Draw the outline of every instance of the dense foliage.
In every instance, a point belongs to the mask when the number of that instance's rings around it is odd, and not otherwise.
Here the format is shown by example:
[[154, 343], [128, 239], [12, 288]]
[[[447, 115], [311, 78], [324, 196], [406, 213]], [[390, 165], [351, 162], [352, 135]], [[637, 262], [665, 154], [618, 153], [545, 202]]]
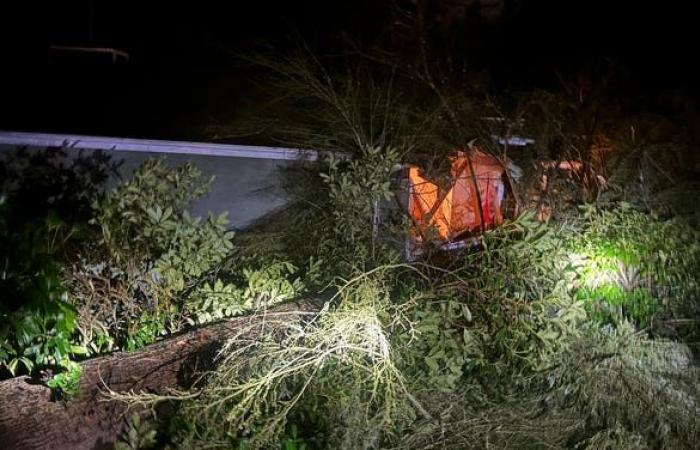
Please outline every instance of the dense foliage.
[[[136, 170], [131, 178], [105, 193], [104, 183], [117, 167], [99, 153], [75, 156], [73, 161], [58, 149], [44, 152], [18, 152], [13, 158], [3, 162], [2, 171], [8, 174], [0, 207], [3, 271], [0, 280], [2, 291], [0, 365], [11, 375], [26, 373], [40, 377], [55, 390], [57, 397], [67, 398], [76, 393], [81, 367], [73, 361], [82, 357], [120, 349], [133, 351], [185, 326], [204, 323], [258, 309], [297, 296], [305, 287], [294, 265], [282, 261], [244, 267], [225, 267], [231, 255], [233, 233], [227, 230], [226, 215], [193, 218], [186, 209], [190, 202], [207, 191], [209, 182], [191, 165], [170, 169], [163, 160], [149, 160]], [[30, 167], [34, 163], [50, 184], [38, 183]], [[33, 198], [36, 209], [19, 205]], [[62, 183], [75, 183], [75, 191]], [[306, 272], [312, 274], [316, 266], [311, 265]]]
[[97, 242], [88, 245], [73, 266], [71, 291], [74, 303], [80, 312], [81, 335], [85, 345], [97, 351], [112, 347], [135, 349], [153, 341], [156, 337], [168, 331], [177, 331], [182, 325], [181, 313], [186, 293], [197, 289], [203, 277], [225, 259], [231, 248], [232, 233], [226, 231], [227, 221], [225, 215], [215, 217], [211, 215], [204, 220], [191, 217], [186, 208], [192, 200], [206, 192], [209, 181], [204, 180], [200, 171], [189, 164], [172, 170], [162, 160], [150, 160], [143, 164], [128, 181], [94, 202], [91, 223], [96, 228]]
[[[288, 211], [237, 238], [240, 261], [294, 261], [296, 266], [319, 260], [321, 284], [306, 285], [328, 288], [331, 298], [317, 318], [302, 326], [263, 329], [255, 341], [232, 337], [217, 357], [218, 368], [190, 393], [184, 394], [168, 437], [173, 447], [276, 448], [287, 442], [290, 431], [310, 448], [613, 449], [692, 448], [698, 436], [699, 373], [694, 361], [698, 325], [698, 237], [692, 211], [683, 210], [678, 192], [695, 192], [674, 155], [683, 153], [678, 143], [652, 144], [600, 113], [603, 95], [586, 97], [577, 86], [565, 86], [567, 93], [533, 92], [501, 101], [467, 89], [457, 93], [449, 89], [466, 85], [435, 76], [426, 60], [405, 78], [396, 74], [387, 54], [370, 55], [375, 66], [339, 75], [312, 56], [253, 59], [274, 72], [284, 94], [274, 102], [278, 114], [285, 114], [284, 99], [291, 99], [298, 116], [276, 136], [301, 146], [337, 149], [345, 154], [294, 169], [290, 194], [296, 202]], [[447, 253], [432, 248], [423, 261], [403, 264], [399, 259], [407, 222], [384, 200], [401, 191], [393, 179], [398, 163], [419, 161], [427, 170], [440, 171], [440, 159], [453, 148], [465, 148], [473, 139], [506, 165], [510, 157], [524, 169], [522, 174], [507, 172], [511, 220], [480, 237], [478, 247]], [[527, 133], [537, 138], [533, 148], [513, 150], [494, 143], [491, 136]], [[126, 401], [150, 403], [173, 399], [137, 395]], [[560, 162], [580, 161], [580, 169], [560, 169]], [[665, 144], [675, 150], [660, 157], [651, 156]], [[483, 120], [485, 114], [500, 116], [490, 123]], [[663, 199], [672, 196], [675, 201], [666, 209]]]
[[[679, 148], [673, 140], [662, 145], [617, 138], [617, 146], [605, 147], [597, 122], [597, 106], [579, 96], [536, 92], [503, 102], [456, 89], [431, 73], [427, 62], [405, 80], [385, 60], [370, 69], [337, 76], [309, 56], [262, 63], [287, 81], [281, 85], [301, 110], [298, 127], [284, 127], [281, 135], [302, 144], [339, 151], [291, 168], [291, 208], [234, 238], [224, 216], [190, 217], [187, 206], [206, 192], [209, 182], [193, 165], [171, 168], [162, 160], [150, 160], [111, 192], [96, 187], [104, 177], [90, 177], [77, 170], [83, 191], [71, 199], [71, 189], [53, 188], [62, 201], [81, 203], [76, 217], [42, 212], [32, 227], [18, 228], [20, 189], [5, 187], [0, 220], [3, 257], [0, 362], [9, 375], [38, 372], [49, 367], [60, 372], [47, 381], [59, 399], [74, 395], [80, 373], [77, 358], [113, 350], [134, 351], [167, 334], [240, 314], [265, 316], [270, 305], [322, 291], [327, 300], [319, 314], [300, 323], [251, 322], [225, 342], [214, 359], [214, 369], [202, 374], [190, 392], [113, 394], [115, 400], [148, 407], [168, 401], [172, 414], [152, 423], [136, 415], [129, 420], [117, 448], [263, 448], [655, 449], [693, 448], [700, 437], [700, 374], [696, 357], [700, 308], [700, 244], [695, 211], [679, 211], [693, 183], [664, 184], [661, 179], [688, 181], [673, 154], [652, 158], [664, 145]], [[472, 144], [474, 138], [506, 167], [508, 221], [476, 237], [474, 246], [450, 252], [431, 247], [423, 260], [407, 263], [400, 258], [409, 223], [394, 202], [401, 193], [394, 170], [404, 162], [419, 162], [436, 173], [446, 153]], [[523, 132], [538, 136], [533, 148], [514, 151], [492, 139], [493, 134]], [[87, 168], [104, 175], [105, 161], [96, 160]], [[402, 83], [402, 95], [423, 95], [399, 101], [394, 85]], [[511, 167], [513, 158], [524, 168], [517, 178]], [[484, 124], [484, 110], [501, 116]], [[521, 124], [526, 112], [536, 119], [534, 124]]]
[[10, 373], [31, 372], [44, 367], [70, 367], [71, 355], [80, 355], [86, 352], [73, 338], [77, 328], [77, 311], [69, 300], [63, 278], [63, 264], [73, 251], [76, 244], [85, 238], [86, 224], [90, 209], [89, 202], [99, 193], [102, 184], [117, 168], [106, 155], [96, 152], [70, 159], [62, 149], [48, 149], [42, 152], [31, 152], [21, 149], [4, 157], [0, 163], [1, 194], [0, 199], [0, 259], [2, 267], [0, 277], [0, 366]]
[[[330, 290], [335, 293], [319, 316], [307, 325], [263, 328], [257, 340], [230, 338], [218, 356], [218, 368], [198, 389], [184, 396], [167, 438], [175, 447], [270, 448], [286, 442], [289, 430], [298, 430], [305, 446], [321, 448], [689, 448], [697, 437], [698, 371], [683, 340], [693, 339], [690, 327], [668, 327], [676, 321], [695, 325], [697, 318], [698, 235], [683, 222], [663, 220], [623, 204], [605, 208], [587, 206], [564, 222], [541, 223], [529, 212], [482, 236], [480, 247], [411, 264], [399, 263], [392, 252], [372, 253], [372, 208], [362, 206], [373, 196], [362, 196], [352, 214], [337, 214], [353, 206], [353, 193], [364, 180], [347, 175], [342, 189], [349, 189], [348, 202], [329, 207], [321, 220], [336, 220], [341, 226], [324, 230], [329, 236], [347, 229], [366, 227], [366, 236], [355, 240], [353, 248], [336, 247], [336, 259], [348, 275], [336, 277]], [[358, 158], [340, 170], [361, 174], [363, 163], [376, 167], [376, 160]], [[235, 287], [220, 284], [205, 290], [221, 292], [228, 298], [237, 296]], [[127, 401], [158, 403], [159, 396], [126, 397]], [[285, 257], [285, 246], [273, 246], [271, 262]], [[202, 305], [206, 309], [222, 304], [210, 294]]]
[[572, 260], [577, 269], [578, 297], [585, 301], [590, 314], [599, 320], [612, 322], [629, 319], [642, 328], [652, 325], [655, 319], [663, 320], [674, 316], [691, 314], [698, 297], [697, 269], [700, 263], [699, 237], [697, 231], [681, 221], [675, 220], [662, 221], [651, 215], [640, 213], [626, 203], [614, 209], [602, 210], [591, 207], [586, 208], [582, 217], [582, 232], [568, 242]]

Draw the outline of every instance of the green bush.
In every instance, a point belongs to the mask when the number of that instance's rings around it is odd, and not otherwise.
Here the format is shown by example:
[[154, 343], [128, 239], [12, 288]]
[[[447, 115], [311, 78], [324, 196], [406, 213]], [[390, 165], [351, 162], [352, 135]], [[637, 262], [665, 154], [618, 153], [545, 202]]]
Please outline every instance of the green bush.
[[583, 301], [592, 317], [602, 322], [615, 323], [621, 320], [631, 320], [639, 326], [644, 327], [651, 325], [655, 319], [673, 316], [696, 317], [700, 290], [696, 274], [700, 269], [700, 237], [694, 229], [680, 221], [661, 220], [649, 214], [641, 213], [624, 203], [614, 208], [600, 209], [589, 207], [584, 208], [580, 230], [567, 244], [576, 274], [577, 298]]
[[[51, 287], [51, 278], [42, 278], [36, 281], [45, 289], [40, 295], [48, 295], [49, 298], [38, 300], [13, 312], [0, 311], [2, 322], [0, 329], [0, 365], [9, 371], [13, 376], [20, 372], [31, 373], [36, 368], [48, 366], [61, 367], [68, 363], [73, 355], [81, 355], [86, 352], [84, 348], [74, 343], [74, 333], [77, 327], [76, 313], [73, 307], [56, 296], [57, 292]], [[58, 292], [63, 293], [59, 288]]]
[[389, 243], [395, 231], [389, 222], [383, 219], [379, 208], [393, 198], [393, 190], [390, 184], [391, 174], [400, 157], [398, 149], [382, 147], [362, 147], [352, 159], [332, 154], [313, 165], [305, 165], [286, 174], [290, 181], [289, 194], [292, 204], [287, 210], [270, 220], [262, 233], [253, 232], [246, 238], [256, 240], [255, 250], [260, 249], [261, 253], [273, 252], [271, 259], [292, 261], [300, 267], [312, 260], [318, 264], [317, 281], [322, 284], [331, 282], [338, 275], [369, 270], [374, 266], [397, 261], [401, 246]]
[[167, 167], [163, 160], [149, 160], [136, 170], [132, 178], [93, 203], [94, 216], [91, 222], [97, 231], [97, 242], [87, 244], [71, 275], [73, 303], [80, 313], [80, 327], [83, 344], [99, 352], [101, 342], [110, 345], [109, 336], [116, 347], [134, 350], [152, 341], [162, 334], [180, 329], [185, 319], [182, 315], [186, 298], [191, 291], [197, 290], [209, 273], [224, 261], [232, 249], [232, 233], [226, 230], [227, 220], [225, 214], [216, 217], [209, 215], [205, 220], [191, 217], [186, 209], [190, 202], [207, 191], [210, 180], [205, 180], [199, 170], [189, 164], [173, 169]]
[[567, 349], [556, 356], [550, 368], [527, 376], [500, 377], [494, 390], [475, 379], [467, 379], [454, 393], [433, 395], [424, 404], [439, 420], [419, 420], [402, 435], [396, 448], [442, 449], [447, 448], [474, 449], [495, 448], [507, 450], [584, 449], [694, 449], [700, 430], [697, 419], [697, 410], [700, 400], [698, 367], [692, 364], [692, 355], [685, 345], [646, 337], [632, 328], [628, 322], [617, 327], [582, 326], [581, 335], [571, 340]]
[[[452, 390], [460, 382], [471, 359], [480, 350], [472, 338], [469, 328], [472, 318], [470, 309], [466, 304], [453, 300], [437, 301], [425, 298], [420, 300], [426, 303], [411, 308], [410, 315], [411, 326], [404, 332], [396, 333], [394, 343], [402, 358], [402, 363], [420, 384], [425, 380], [430, 380], [429, 390]], [[424, 388], [429, 387], [423, 383]]]
[[37, 370], [47, 367], [57, 370], [70, 366], [72, 358], [85, 353], [86, 349], [76, 344], [77, 314], [68, 295], [63, 277], [75, 249], [85, 237], [86, 222], [90, 214], [90, 203], [100, 195], [103, 183], [118, 165], [111, 162], [110, 157], [100, 152], [80, 153], [70, 158], [64, 149], [48, 149], [44, 151], [29, 151], [19, 149], [0, 158], [0, 280], [0, 364], [11, 376], [21, 372], [35, 374]]
[[82, 367], [77, 363], [71, 361], [64, 365], [65, 371], [55, 375], [46, 383], [48, 387], [52, 389], [54, 398], [64, 400], [69, 400], [78, 394], [79, 388], [79, 383], [82, 373]]
[[238, 315], [259, 309], [264, 309], [280, 302], [297, 297], [306, 289], [304, 282], [297, 275], [298, 270], [293, 264], [286, 262], [276, 262], [256, 270], [249, 268], [242, 269], [242, 279], [238, 286], [232, 283], [225, 283], [218, 278], [213, 284], [206, 283], [191, 294], [188, 298], [188, 309], [193, 317], [193, 322], [201, 324], [224, 318]]
[[390, 184], [390, 176], [399, 157], [398, 151], [392, 148], [366, 147], [348, 163], [330, 155], [328, 159], [328, 169], [320, 174], [326, 186], [328, 194], [328, 222], [321, 231], [327, 233], [317, 243], [322, 260], [332, 261], [341, 274], [357, 269], [364, 270], [372, 269], [362, 265], [373, 262], [378, 263], [391, 261], [392, 248], [382, 245], [379, 239], [379, 229], [378, 204], [383, 201], [392, 199], [393, 195]]
[[428, 266], [426, 273], [430, 283], [421, 287], [416, 301], [412, 301], [409, 320], [415, 321], [411, 332], [420, 331], [421, 335], [409, 340], [412, 344], [406, 346], [408, 367], [419, 372], [421, 379], [441, 380], [438, 386], [451, 391], [465, 373], [483, 376], [503, 375], [513, 372], [538, 370], [548, 367], [556, 355], [566, 349], [569, 341], [578, 334], [578, 327], [585, 319], [585, 311], [573, 296], [571, 280], [573, 276], [567, 262], [567, 253], [562, 242], [569, 236], [567, 230], [536, 221], [532, 215], [527, 214], [483, 235], [481, 251], [470, 250], [455, 257], [451, 269]]
[[32, 373], [34, 369], [49, 366], [59, 367], [67, 363], [73, 355], [84, 353], [84, 348], [74, 344], [73, 336], [77, 328], [76, 310], [67, 302], [67, 294], [62, 284], [60, 264], [57, 259], [59, 241], [63, 239], [63, 225], [51, 216], [31, 226], [16, 229], [11, 205], [4, 200], [0, 205], [0, 260], [3, 264], [0, 276], [0, 291], [4, 301], [0, 306], [0, 367], [4, 367], [12, 376], [20, 372]]
[[93, 204], [94, 212], [92, 222], [101, 230], [101, 241], [112, 256], [118, 261], [131, 258], [155, 259], [170, 249], [176, 229], [187, 206], [194, 200], [207, 192], [211, 179], [203, 179], [200, 171], [190, 164], [186, 164], [176, 169], [169, 169], [163, 159], [150, 159], [144, 163], [133, 173], [132, 177]]

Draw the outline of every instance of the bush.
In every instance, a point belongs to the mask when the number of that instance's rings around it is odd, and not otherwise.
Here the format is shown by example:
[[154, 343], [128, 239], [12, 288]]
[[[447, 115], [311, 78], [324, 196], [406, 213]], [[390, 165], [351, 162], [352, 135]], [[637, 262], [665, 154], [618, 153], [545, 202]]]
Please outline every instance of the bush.
[[439, 421], [422, 420], [414, 423], [410, 431], [403, 435], [397, 448], [422, 448], [429, 449], [452, 448], [474, 449], [495, 448], [507, 450], [582, 449], [662, 449], [693, 448], [700, 430], [697, 418], [697, 410], [700, 399], [698, 389], [698, 370], [692, 363], [688, 348], [677, 343], [651, 340], [637, 333], [627, 325], [620, 325], [617, 330], [611, 327], [600, 330], [594, 327], [585, 327], [581, 336], [572, 340], [568, 349], [554, 359], [555, 365], [548, 370], [527, 377], [499, 378], [499, 390], [493, 393], [471, 379], [462, 384], [460, 390], [449, 395], [440, 395], [423, 404], [440, 417]]
[[[212, 445], [245, 448], [266, 448], [280, 445], [286, 428], [293, 423], [309, 445], [320, 448], [492, 448], [517, 449], [614, 448], [687, 448], [697, 437], [698, 428], [693, 413], [700, 401], [697, 383], [698, 372], [685, 345], [647, 338], [622, 317], [612, 326], [588, 321], [581, 286], [582, 267], [572, 263], [570, 246], [582, 239], [592, 242], [598, 228], [620, 234], [596, 221], [556, 225], [537, 222], [529, 214], [483, 235], [483, 249], [466, 252], [442, 266], [425, 263], [380, 266], [342, 282], [320, 315], [308, 324], [257, 328], [252, 339], [245, 329], [221, 351], [218, 368], [208, 376], [200, 390], [185, 394], [176, 421], [175, 445], [184, 448]], [[610, 226], [635, 213], [622, 207], [618, 210], [595, 214], [610, 214]], [[147, 395], [130, 399], [137, 402], [160, 400]]]
[[286, 300], [299, 296], [306, 288], [305, 284], [300, 277], [295, 277], [299, 271], [293, 264], [286, 262], [276, 262], [259, 269], [243, 268], [242, 273], [243, 280], [238, 285], [224, 282], [218, 279], [212, 284], [206, 283], [188, 297], [188, 309], [195, 322], [201, 324], [269, 307]]
[[650, 326], [657, 319], [673, 317], [697, 317], [698, 300], [700, 293], [697, 277], [700, 266], [700, 237], [694, 229], [680, 221], [658, 219], [652, 215], [641, 213], [624, 203], [614, 208], [600, 209], [589, 207], [584, 209], [580, 231], [568, 244], [576, 271], [577, 298], [583, 301], [592, 317], [604, 323], [615, 323], [622, 320], [630, 320], [642, 327]]
[[183, 319], [181, 315], [188, 292], [198, 288], [203, 278], [229, 255], [233, 233], [226, 231], [226, 215], [210, 216], [203, 220], [191, 217], [186, 209], [192, 200], [205, 193], [211, 180], [204, 180], [200, 171], [188, 164], [175, 169], [168, 168], [162, 160], [149, 160], [136, 170], [132, 179], [93, 203], [94, 217], [91, 221], [98, 232], [97, 243], [88, 243], [71, 275], [73, 301], [80, 313], [80, 325], [83, 342], [95, 351], [101, 351], [105, 345], [133, 350], [151, 342], [160, 335], [181, 328]]
[[0, 255], [4, 265], [0, 279], [0, 290], [3, 296], [3, 303], [0, 307], [0, 365], [14, 375], [20, 372], [32, 373], [35, 367], [60, 366], [66, 363], [73, 354], [83, 352], [80, 347], [72, 345], [72, 339], [77, 323], [75, 309], [67, 302], [66, 294], [60, 279], [60, 266], [55, 256], [46, 246], [47, 227], [40, 223], [33, 227], [18, 230], [10, 228], [12, 216], [8, 204], [4, 203], [0, 205], [0, 239], [3, 243]]
[[50, 367], [54, 370], [69, 366], [71, 357], [85, 353], [85, 349], [77, 345], [74, 338], [77, 327], [77, 314], [68, 297], [63, 279], [64, 271], [80, 238], [84, 238], [86, 221], [89, 215], [90, 204], [100, 193], [106, 177], [117, 169], [109, 157], [99, 152], [80, 154], [70, 159], [63, 149], [29, 152], [21, 149], [8, 155], [0, 161], [1, 186], [0, 207], [0, 260], [3, 264], [0, 279], [0, 294], [4, 298], [0, 310], [0, 367], [4, 367], [11, 376], [21, 372], [34, 374], [39, 369]]
[[575, 300], [570, 280], [574, 277], [567, 262], [567, 253], [563, 243], [568, 235], [568, 230], [538, 222], [529, 213], [483, 235], [481, 251], [469, 250], [452, 258], [449, 269], [427, 265], [424, 270], [428, 283], [419, 284], [413, 298], [407, 301], [407, 318], [412, 324], [408, 331], [419, 336], [402, 334], [401, 345], [409, 373], [414, 371], [419, 379], [436, 380], [432, 386], [452, 391], [466, 375], [477, 375], [488, 380], [514, 373], [545, 369], [579, 332], [579, 325], [587, 318], [582, 305]]

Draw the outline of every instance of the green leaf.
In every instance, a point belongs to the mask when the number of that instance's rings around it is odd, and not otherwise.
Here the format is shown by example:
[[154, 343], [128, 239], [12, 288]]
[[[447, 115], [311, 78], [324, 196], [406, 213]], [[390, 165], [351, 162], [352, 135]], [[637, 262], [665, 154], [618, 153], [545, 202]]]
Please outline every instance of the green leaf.
[[77, 345], [71, 345], [70, 350], [72, 354], [80, 355], [84, 355], [88, 353], [87, 349], [83, 346]]

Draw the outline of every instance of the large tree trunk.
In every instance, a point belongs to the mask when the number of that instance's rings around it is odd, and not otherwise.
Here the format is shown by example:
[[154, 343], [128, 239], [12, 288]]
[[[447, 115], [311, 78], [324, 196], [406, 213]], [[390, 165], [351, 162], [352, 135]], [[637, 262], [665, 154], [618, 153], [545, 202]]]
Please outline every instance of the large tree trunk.
[[[320, 306], [317, 301], [301, 301], [282, 305], [269, 310], [267, 314], [235, 318], [190, 331], [153, 344], [133, 353], [122, 352], [84, 361], [79, 393], [76, 398], [65, 404], [51, 400], [50, 390], [41, 384], [32, 383], [29, 377], [18, 377], [0, 382], [0, 449], [44, 449], [50, 450], [112, 449], [124, 425], [126, 407], [122, 402], [108, 401], [105, 395], [105, 386], [116, 392], [141, 391], [164, 393], [169, 389], [186, 389], [191, 386], [197, 372], [211, 368], [216, 351], [223, 341], [253, 322], [273, 326], [281, 321], [297, 321], [318, 311]], [[256, 327], [248, 332], [254, 335]]]

